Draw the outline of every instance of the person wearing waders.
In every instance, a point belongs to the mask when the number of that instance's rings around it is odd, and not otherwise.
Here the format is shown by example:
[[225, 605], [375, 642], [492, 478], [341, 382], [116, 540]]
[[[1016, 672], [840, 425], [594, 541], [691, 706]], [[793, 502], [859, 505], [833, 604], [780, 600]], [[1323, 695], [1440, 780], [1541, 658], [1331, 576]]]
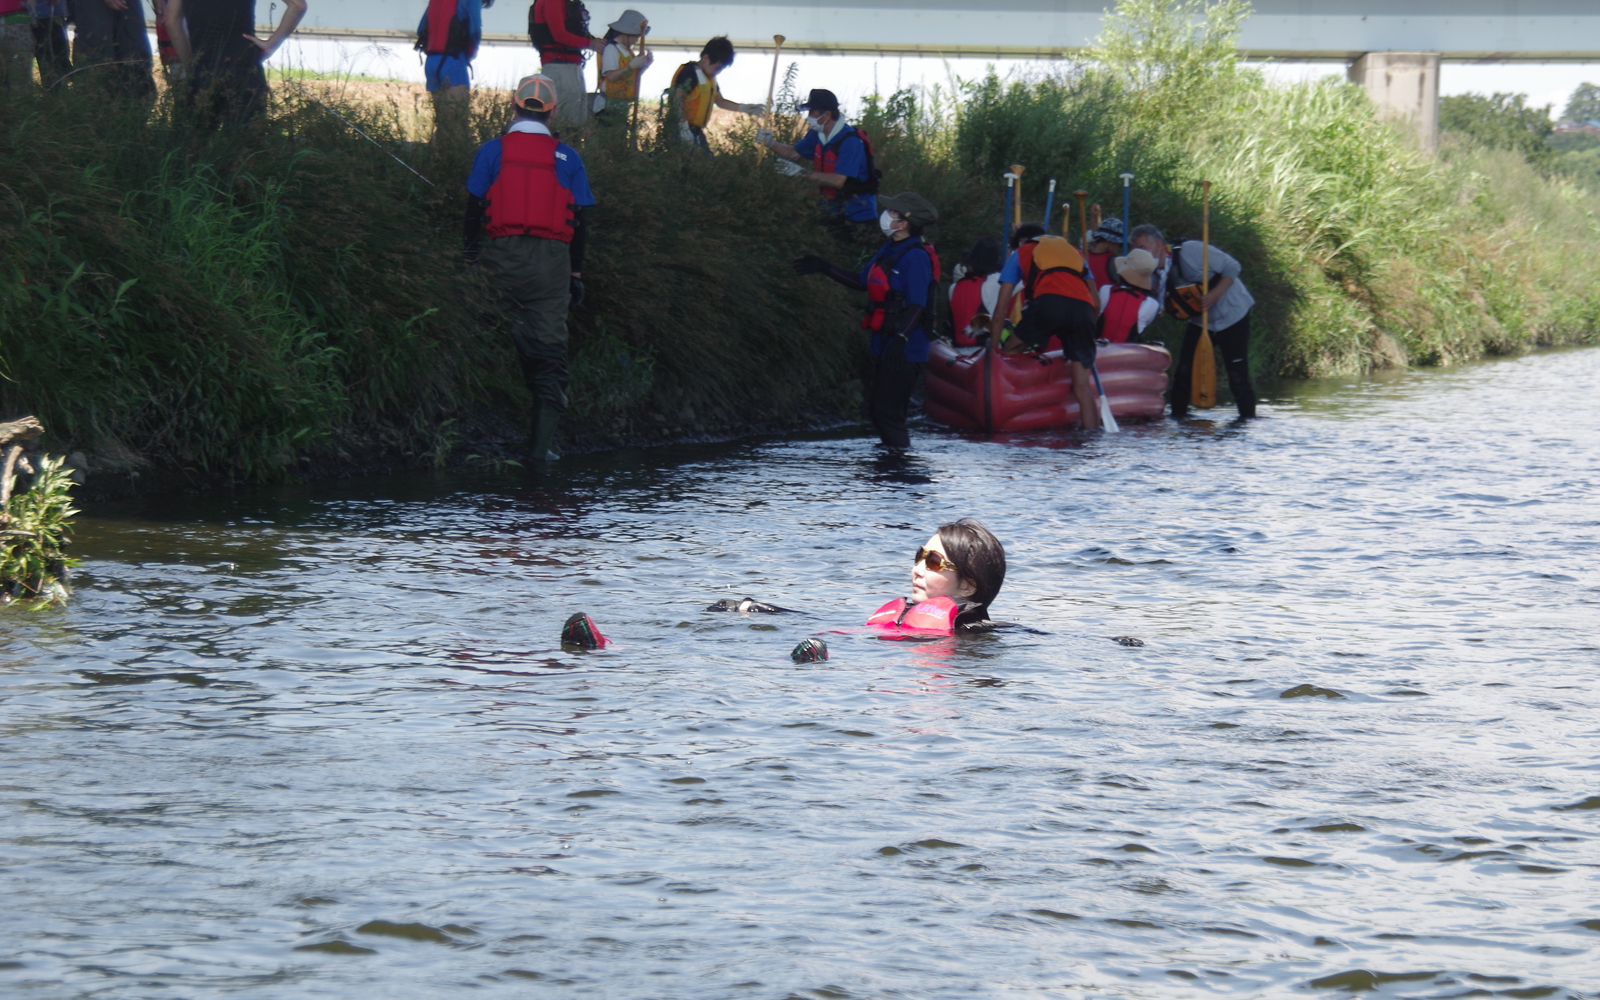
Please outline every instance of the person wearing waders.
[[583, 126], [587, 122], [589, 103], [582, 73], [583, 63], [589, 50], [600, 52], [604, 42], [589, 33], [590, 13], [580, 0], [537, 0], [529, 8], [529, 35], [541, 58], [540, 73], [553, 84], [559, 109], [557, 125]]
[[[1248, 357], [1250, 330], [1249, 314], [1255, 301], [1240, 278], [1242, 268], [1238, 261], [1214, 246], [1207, 248], [1198, 240], [1185, 241], [1170, 250], [1159, 228], [1147, 224], [1134, 227], [1130, 235], [1132, 246], [1150, 252], [1160, 267], [1154, 290], [1157, 300], [1166, 301], [1168, 293], [1187, 285], [1201, 285], [1202, 261], [1206, 255], [1211, 270], [1209, 292], [1199, 301], [1208, 312], [1210, 337], [1222, 353], [1227, 377], [1241, 420], [1256, 417], [1256, 396], [1250, 378]], [[1193, 363], [1201, 331], [1201, 314], [1197, 311], [1188, 321], [1169, 394], [1172, 418], [1183, 419], [1188, 415]]]
[[192, 105], [199, 121], [207, 126], [242, 125], [266, 110], [270, 92], [262, 65], [294, 31], [307, 12], [307, 0], [284, 0], [285, 10], [280, 23], [268, 39], [256, 37], [256, 0], [166, 0], [163, 20], [179, 60], [186, 68], [186, 98]]
[[858, 274], [848, 272], [815, 255], [806, 255], [793, 262], [797, 275], [822, 273], [839, 284], [868, 292], [869, 306], [861, 325], [872, 333], [868, 350], [873, 362], [867, 400], [868, 414], [884, 445], [898, 449], [910, 448], [906, 417], [915, 382], [928, 357], [930, 334], [934, 321], [939, 265], [935, 250], [921, 239], [925, 228], [938, 220], [937, 211], [925, 198], [911, 191], [878, 200], [880, 228], [887, 240]]
[[415, 49], [425, 54], [425, 86], [432, 99], [435, 123], [434, 138], [448, 142], [465, 143], [468, 136], [468, 116], [470, 108], [471, 65], [481, 43], [482, 29], [482, 10], [493, 5], [494, 0], [430, 0], [419, 24]]
[[877, 220], [879, 213], [876, 202], [881, 171], [876, 168], [872, 148], [865, 132], [843, 120], [837, 98], [831, 90], [813, 89], [798, 110], [807, 112], [808, 132], [793, 146], [777, 142], [771, 129], [758, 129], [758, 140], [784, 159], [797, 163], [809, 162], [813, 168], [803, 176], [816, 185], [824, 207], [837, 220], [870, 224]]
[[478, 151], [467, 182], [469, 198], [464, 223], [465, 257], [483, 268], [502, 295], [527, 386], [534, 398], [528, 450], [531, 460], [544, 463], [560, 457], [552, 450], [558, 423], [567, 406], [567, 313], [583, 299], [581, 271], [587, 239], [584, 210], [595, 203], [582, 161], [574, 149], [554, 139], [548, 124], [559, 103], [554, 83], [545, 76], [536, 75], [522, 79], [513, 95], [514, 119], [505, 134], [484, 144]]
[[[1038, 232], [1023, 239], [1001, 270], [997, 310], [991, 321], [991, 343], [1000, 344], [1003, 352], [1044, 351], [1052, 337], [1057, 338], [1069, 363], [1072, 391], [1080, 407], [1079, 422], [1084, 430], [1100, 429], [1098, 390], [1091, 372], [1097, 352], [1095, 325], [1099, 301], [1092, 274], [1079, 251], [1067, 239]], [[1023, 313], [1008, 341], [1001, 336], [1014, 291], [1020, 286], [1024, 302]]]

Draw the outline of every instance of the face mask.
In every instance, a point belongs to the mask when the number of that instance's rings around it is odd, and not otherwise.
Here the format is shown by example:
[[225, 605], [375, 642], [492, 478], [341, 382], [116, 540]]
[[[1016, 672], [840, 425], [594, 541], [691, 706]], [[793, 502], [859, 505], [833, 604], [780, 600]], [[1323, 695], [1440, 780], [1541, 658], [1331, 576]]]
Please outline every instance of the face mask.
[[822, 124], [815, 116], [807, 116], [807, 125], [812, 129], [822, 133], [824, 129]]
[[881, 230], [884, 236], [892, 238], [894, 231], [894, 223], [899, 220], [894, 219], [888, 210], [884, 210], [880, 215], [879, 221]]

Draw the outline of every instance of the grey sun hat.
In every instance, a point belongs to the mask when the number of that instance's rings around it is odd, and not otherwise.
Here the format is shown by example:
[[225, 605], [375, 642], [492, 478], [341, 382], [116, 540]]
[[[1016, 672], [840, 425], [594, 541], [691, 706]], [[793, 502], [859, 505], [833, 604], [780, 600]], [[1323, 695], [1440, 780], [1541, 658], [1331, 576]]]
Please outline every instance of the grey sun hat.
[[919, 226], [927, 226], [937, 222], [938, 216], [937, 210], [929, 201], [919, 194], [907, 191], [888, 197], [878, 197], [877, 202], [880, 209], [898, 212], [902, 217]]
[[1090, 235], [1090, 242], [1110, 242], [1119, 244], [1123, 242], [1125, 230], [1121, 218], [1112, 217], [1103, 220], [1098, 228], [1092, 231]]
[[628, 35], [648, 35], [650, 31], [643, 14], [636, 10], [626, 9], [617, 20], [608, 25], [609, 30]]

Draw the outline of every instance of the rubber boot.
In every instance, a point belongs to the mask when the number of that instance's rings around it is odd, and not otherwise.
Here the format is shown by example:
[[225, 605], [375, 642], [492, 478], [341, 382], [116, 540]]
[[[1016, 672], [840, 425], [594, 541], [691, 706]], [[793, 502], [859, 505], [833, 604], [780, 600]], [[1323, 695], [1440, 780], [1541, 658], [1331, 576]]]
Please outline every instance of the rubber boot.
[[550, 403], [538, 401], [534, 413], [528, 445], [529, 459], [534, 462], [547, 462], [559, 460], [560, 456], [553, 447], [561, 415], [561, 411]]

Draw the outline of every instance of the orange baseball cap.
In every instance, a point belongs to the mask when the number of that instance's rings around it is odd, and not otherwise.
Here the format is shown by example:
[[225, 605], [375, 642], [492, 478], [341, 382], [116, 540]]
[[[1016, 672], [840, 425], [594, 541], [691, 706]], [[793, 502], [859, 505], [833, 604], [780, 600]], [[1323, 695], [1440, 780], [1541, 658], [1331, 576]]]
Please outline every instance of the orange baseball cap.
[[554, 84], [548, 77], [541, 75], [532, 75], [522, 79], [514, 92], [512, 101], [514, 105], [524, 110], [538, 112], [553, 112], [557, 102]]

